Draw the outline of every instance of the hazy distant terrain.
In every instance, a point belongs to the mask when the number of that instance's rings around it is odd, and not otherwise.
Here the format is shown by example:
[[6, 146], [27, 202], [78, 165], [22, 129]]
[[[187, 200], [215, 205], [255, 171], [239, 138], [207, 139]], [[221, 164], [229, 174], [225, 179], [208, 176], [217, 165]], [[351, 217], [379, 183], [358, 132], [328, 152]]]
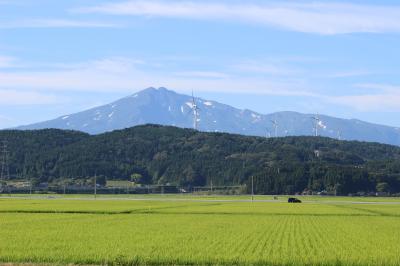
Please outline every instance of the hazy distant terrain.
[[[37, 129], [52, 128], [77, 130], [93, 134], [97, 134], [105, 132], [149, 123], [153, 124], [170, 125], [185, 128], [193, 128], [192, 96], [180, 94], [164, 88], [149, 88], [111, 103], [78, 113], [67, 115], [48, 121], [19, 127], [18, 129]], [[196, 98], [196, 103], [199, 108], [199, 115], [198, 120], [199, 130], [209, 132], [224, 132], [258, 136], [275, 137], [275, 130], [272, 120], [277, 122], [276, 136], [301, 136], [314, 135], [315, 123], [312, 118], [316, 114], [304, 114], [296, 112], [279, 112], [265, 115], [247, 109], [243, 110], [210, 100]], [[318, 125], [318, 135], [341, 139], [377, 142], [395, 145], [400, 145], [400, 129], [392, 127], [368, 123], [354, 119], [342, 119], [318, 114], [320, 121]]]

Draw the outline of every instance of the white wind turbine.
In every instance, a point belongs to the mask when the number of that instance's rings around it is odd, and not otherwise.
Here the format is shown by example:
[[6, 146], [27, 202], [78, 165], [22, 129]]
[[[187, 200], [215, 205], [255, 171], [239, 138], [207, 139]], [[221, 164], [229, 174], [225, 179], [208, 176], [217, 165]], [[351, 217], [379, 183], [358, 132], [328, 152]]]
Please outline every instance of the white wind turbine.
[[338, 130], [338, 140], [342, 140], [342, 134], [341, 130]]
[[315, 136], [318, 136], [318, 124], [320, 120], [318, 116], [319, 115], [317, 115], [310, 118], [314, 120], [313, 130], [315, 134]]
[[266, 138], [270, 138], [271, 137], [271, 133], [268, 127], [266, 129]]
[[193, 113], [193, 127], [196, 131], [198, 128], [198, 121], [199, 111], [200, 109], [197, 104], [192, 89], [192, 99], [191, 110]]
[[318, 115], [314, 115], [316, 116], [312, 116], [311, 119], [314, 120], [313, 130], [316, 137], [318, 137], [318, 127], [321, 127], [321, 124], [322, 122]]
[[326, 128], [326, 127], [323, 123], [321, 119], [320, 119], [318, 115], [314, 116], [310, 118], [313, 119], [315, 123], [314, 126], [313, 131], [314, 129], [315, 135], [316, 136], [318, 136], [318, 128]]
[[274, 129], [275, 133], [275, 137], [279, 136], [278, 135], [278, 123], [276, 119], [270, 121], [272, 122]]

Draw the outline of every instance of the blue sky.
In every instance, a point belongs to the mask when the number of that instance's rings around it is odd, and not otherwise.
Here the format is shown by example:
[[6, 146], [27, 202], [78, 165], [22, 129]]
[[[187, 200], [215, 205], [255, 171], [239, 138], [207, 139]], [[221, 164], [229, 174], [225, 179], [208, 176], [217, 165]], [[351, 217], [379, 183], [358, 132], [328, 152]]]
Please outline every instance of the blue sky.
[[396, 1], [244, 1], [236, 0], [198, 1], [160, 0], [132, 1], [69, 0], [0, 0], [0, 129], [49, 119], [106, 103], [151, 86], [162, 86], [184, 93], [194, 90], [197, 96], [264, 113], [288, 110], [310, 113], [320, 113], [346, 118], [353, 118], [400, 127], [400, 4]]

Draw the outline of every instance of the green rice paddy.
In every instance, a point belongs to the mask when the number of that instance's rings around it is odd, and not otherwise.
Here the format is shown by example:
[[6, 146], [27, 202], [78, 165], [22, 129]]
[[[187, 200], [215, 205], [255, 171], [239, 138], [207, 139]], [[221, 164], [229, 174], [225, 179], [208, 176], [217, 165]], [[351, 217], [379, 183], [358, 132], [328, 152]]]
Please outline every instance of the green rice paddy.
[[[337, 265], [400, 265], [400, 200], [393, 198], [389, 199], [361, 198], [324, 198], [316, 197], [302, 198], [303, 204], [289, 204], [283, 201], [286, 197], [279, 197], [277, 201], [249, 202], [247, 197], [201, 197], [173, 195], [171, 196], [137, 196], [128, 198], [118, 197], [108, 198], [104, 196], [95, 199], [85, 196], [50, 198], [32, 198], [26, 197], [0, 198], [0, 262], [7, 263], [144, 265]], [[256, 200], [269, 200], [273, 197], [257, 197]]]

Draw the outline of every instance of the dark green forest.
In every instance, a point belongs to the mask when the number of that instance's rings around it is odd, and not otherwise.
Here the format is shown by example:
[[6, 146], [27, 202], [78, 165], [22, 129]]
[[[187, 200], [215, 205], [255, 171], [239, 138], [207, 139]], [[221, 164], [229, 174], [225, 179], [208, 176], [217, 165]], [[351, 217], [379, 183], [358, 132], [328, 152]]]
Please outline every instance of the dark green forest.
[[77, 180], [91, 178], [95, 175], [108, 179], [127, 180], [134, 178], [137, 183], [145, 184], [176, 185], [184, 187], [213, 185], [250, 185], [251, 176], [254, 180], [256, 193], [263, 194], [290, 194], [306, 191], [334, 191], [340, 195], [361, 192], [379, 192], [400, 193], [400, 148], [395, 146], [353, 141], [342, 141], [321, 137], [300, 137], [266, 138], [245, 136], [221, 133], [209, 133], [166, 126], [144, 125], [97, 135], [89, 135], [81, 132], [53, 129], [29, 131], [7, 130], [0, 131], [0, 140], [6, 140], [8, 144], [11, 179], [32, 179], [38, 182], [56, 182], [61, 179], [70, 178]]

